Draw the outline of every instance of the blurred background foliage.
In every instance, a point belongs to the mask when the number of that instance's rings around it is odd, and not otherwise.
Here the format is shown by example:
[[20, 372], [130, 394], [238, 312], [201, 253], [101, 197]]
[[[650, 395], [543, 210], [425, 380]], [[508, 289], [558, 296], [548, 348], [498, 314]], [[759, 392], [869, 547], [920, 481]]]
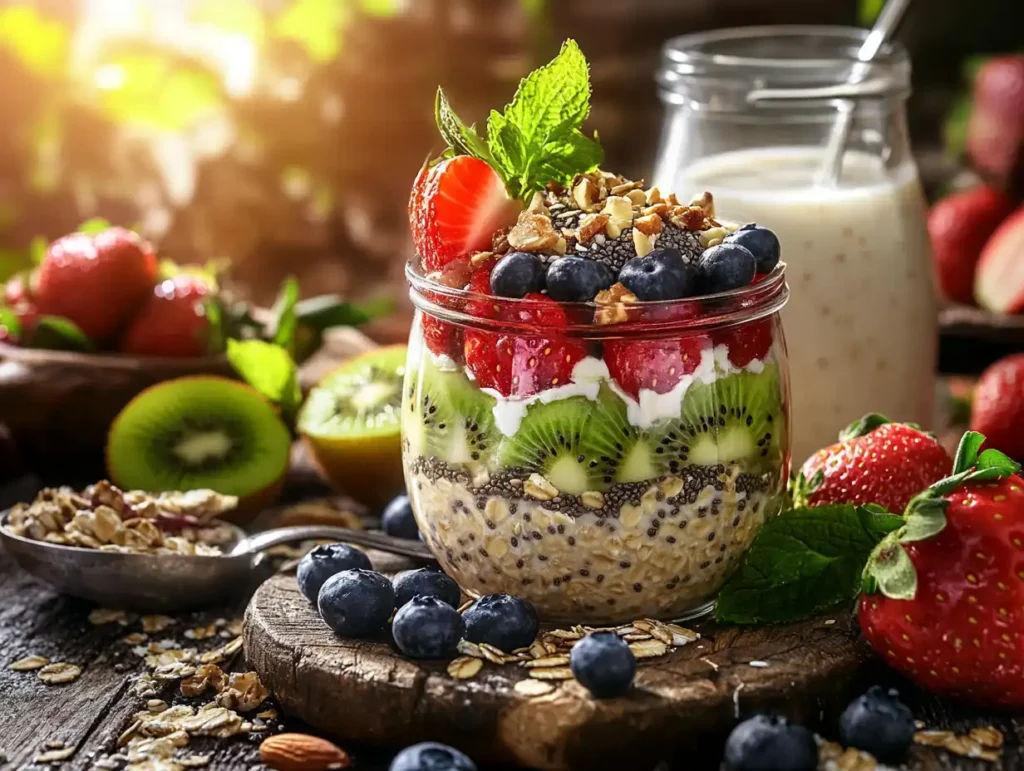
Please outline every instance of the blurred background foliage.
[[[295, 274], [306, 292], [337, 292], [357, 297], [403, 294], [401, 272], [407, 252], [405, 210], [409, 182], [419, 165], [438, 144], [432, 117], [434, 89], [443, 82], [460, 114], [476, 120], [509, 98], [519, 77], [570, 35], [578, 39], [591, 61], [597, 97], [592, 120], [607, 151], [608, 165], [638, 177], [650, 168], [661, 117], [653, 82], [661, 40], [675, 34], [741, 23], [869, 23], [881, 4], [875, 0], [718, 0], [263, 0], [0, 0], [0, 279], [30, 264], [34, 238], [56, 238], [94, 215], [137, 228], [156, 242], [164, 256], [187, 263], [226, 258], [257, 302], [269, 302], [283, 277]], [[902, 35], [914, 54], [919, 86], [911, 125], [921, 142], [938, 141], [938, 125], [959, 87], [961, 59], [993, 42], [991, 17], [1020, 0], [981, 0], [965, 22], [962, 2], [929, 0], [927, 13], [912, 13]]]

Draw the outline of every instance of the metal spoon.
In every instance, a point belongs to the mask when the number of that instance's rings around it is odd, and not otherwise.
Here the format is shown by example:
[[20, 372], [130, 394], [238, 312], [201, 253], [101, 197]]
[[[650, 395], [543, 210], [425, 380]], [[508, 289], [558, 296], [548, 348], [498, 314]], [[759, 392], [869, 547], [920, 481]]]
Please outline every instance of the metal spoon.
[[[874, 59], [883, 45], [891, 38], [899, 24], [911, 0], [888, 0], [879, 15], [874, 25], [857, 52], [857, 61], [852, 68], [848, 83], [854, 85], [863, 82], [870, 70], [869, 63]], [[816, 175], [816, 183], [821, 186], [834, 187], [838, 185], [842, 170], [843, 159], [852, 124], [855, 102], [847, 99], [839, 103], [837, 120], [832, 126], [823, 161]]]
[[296, 526], [269, 530], [249, 536], [239, 527], [230, 526], [236, 539], [224, 547], [223, 556], [150, 555], [114, 552], [60, 545], [15, 535], [8, 528], [9, 511], [0, 514], [0, 540], [5, 550], [21, 568], [65, 594], [95, 602], [103, 606], [149, 612], [176, 612], [225, 602], [243, 595], [271, 574], [271, 565], [264, 552], [273, 546], [313, 539], [327, 539], [349, 543], [407, 557], [424, 562], [433, 562], [435, 558], [423, 542], [396, 538], [381, 533], [353, 530], [331, 526]]

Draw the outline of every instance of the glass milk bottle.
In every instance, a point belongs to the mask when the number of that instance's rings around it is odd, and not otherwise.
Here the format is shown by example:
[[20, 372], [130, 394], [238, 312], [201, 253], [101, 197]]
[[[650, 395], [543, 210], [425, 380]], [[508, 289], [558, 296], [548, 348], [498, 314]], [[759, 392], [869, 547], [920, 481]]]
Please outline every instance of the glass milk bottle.
[[[909, 145], [905, 114], [911, 67], [905, 51], [897, 45], [885, 46], [871, 64], [854, 70], [855, 54], [867, 31], [840, 27], [782, 26], [729, 29], [683, 36], [666, 42], [658, 81], [666, 112], [653, 183], [680, 193], [713, 190], [716, 211], [722, 219], [763, 224], [778, 233], [793, 295], [783, 314], [791, 367], [794, 467], [819, 448], [835, 441], [839, 430], [868, 411], [927, 426], [932, 422], [937, 341], [936, 311], [923, 199]], [[824, 151], [843, 100], [855, 107], [838, 185], [818, 179]]]

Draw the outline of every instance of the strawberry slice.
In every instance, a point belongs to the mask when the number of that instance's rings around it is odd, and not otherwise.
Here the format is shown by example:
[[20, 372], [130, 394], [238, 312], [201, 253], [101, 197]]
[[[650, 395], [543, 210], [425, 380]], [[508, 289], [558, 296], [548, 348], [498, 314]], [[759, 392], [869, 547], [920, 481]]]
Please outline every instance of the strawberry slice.
[[420, 171], [414, 183], [409, 204], [410, 223], [414, 244], [428, 271], [438, 270], [450, 261], [490, 247], [493, 235], [496, 230], [515, 221], [517, 206], [508, 196], [501, 178], [486, 162], [470, 156], [457, 156]]
[[552, 336], [550, 331], [566, 327], [567, 318], [558, 303], [543, 295], [534, 293], [523, 298], [532, 302], [529, 307], [518, 307], [507, 313], [509, 320], [529, 323], [545, 331], [545, 337], [526, 335], [499, 335], [495, 333], [479, 331], [466, 332], [465, 352], [467, 365], [481, 387], [492, 388], [505, 396], [526, 397], [548, 389], [569, 383], [575, 364], [587, 355], [586, 345], [581, 341], [558, 335]]
[[1024, 311], [1024, 206], [1022, 206], [998, 227], [985, 246], [980, 256], [975, 282], [975, 292], [977, 300], [982, 307], [998, 313], [1013, 314]]
[[725, 344], [728, 348], [728, 358], [731, 364], [738, 368], [742, 368], [755, 359], [763, 360], [770, 350], [773, 342], [773, 318], [770, 317], [756, 321], [718, 330], [711, 335], [714, 345]]

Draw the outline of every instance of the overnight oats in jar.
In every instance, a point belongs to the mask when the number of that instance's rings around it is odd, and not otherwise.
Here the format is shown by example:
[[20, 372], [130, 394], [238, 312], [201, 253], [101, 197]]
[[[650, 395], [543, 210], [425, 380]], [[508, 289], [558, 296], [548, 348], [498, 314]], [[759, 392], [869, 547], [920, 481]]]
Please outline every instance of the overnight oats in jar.
[[[539, 155], [518, 171], [500, 141], [481, 140], [455, 117], [439, 91], [438, 120], [450, 152], [422, 169], [413, 186], [409, 213], [418, 255], [406, 268], [416, 312], [410, 340], [403, 395], [403, 459], [408, 490], [421, 535], [448, 574], [471, 596], [506, 593], [527, 599], [544, 620], [608, 624], [640, 618], [685, 618], [706, 611], [762, 525], [781, 510], [790, 466], [787, 356], [778, 313], [789, 297], [777, 238], [768, 228], [732, 224], [717, 216], [710, 192], [687, 204], [668, 193], [596, 168], [601, 151], [570, 122], [563, 125], [571, 138], [537, 144]], [[532, 74], [503, 115], [488, 120], [488, 135], [543, 107], [522, 103], [545, 90]], [[580, 52], [570, 43], [544, 73]], [[556, 94], [571, 92], [572, 74], [561, 73]], [[578, 144], [587, 152], [568, 160], [557, 155]], [[586, 80], [576, 100], [590, 98]]]

